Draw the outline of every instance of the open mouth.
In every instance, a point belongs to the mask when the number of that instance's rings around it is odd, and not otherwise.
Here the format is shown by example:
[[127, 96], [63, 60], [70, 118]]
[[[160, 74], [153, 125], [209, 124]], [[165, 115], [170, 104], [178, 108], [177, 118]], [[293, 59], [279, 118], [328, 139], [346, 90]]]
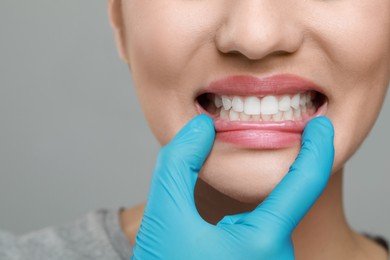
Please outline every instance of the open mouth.
[[321, 87], [308, 80], [293, 74], [281, 74], [261, 78], [252, 76], [240, 75], [227, 77], [210, 83], [196, 98], [196, 107], [199, 113], [207, 114], [213, 119], [216, 132], [216, 139], [223, 142], [246, 148], [263, 149], [274, 149], [285, 148], [297, 145], [301, 139], [303, 130], [310, 119], [325, 114], [327, 110], [328, 98], [322, 91]]
[[310, 90], [299, 93], [276, 95], [254, 96], [222, 95], [214, 93], [204, 93], [197, 97], [197, 101], [203, 112], [211, 116], [214, 120], [233, 121], [240, 121], [256, 123], [257, 122], [275, 122], [298, 121], [306, 122], [310, 119], [314, 117], [327, 101], [326, 96], [319, 92], [313, 90]]

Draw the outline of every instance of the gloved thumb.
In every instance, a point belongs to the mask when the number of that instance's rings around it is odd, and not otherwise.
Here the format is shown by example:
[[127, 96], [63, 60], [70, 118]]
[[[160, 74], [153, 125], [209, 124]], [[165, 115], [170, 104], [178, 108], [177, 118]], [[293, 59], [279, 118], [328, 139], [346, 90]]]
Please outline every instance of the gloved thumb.
[[302, 137], [302, 146], [298, 156], [287, 174], [266, 199], [252, 212], [245, 217], [246, 221], [255, 225], [261, 225], [263, 231], [267, 226], [270, 233], [276, 233], [290, 235], [294, 229], [322, 193], [328, 181], [332, 167], [334, 158], [334, 144], [333, 146], [334, 132], [333, 125], [329, 119], [325, 117], [318, 117], [313, 119], [307, 124]]

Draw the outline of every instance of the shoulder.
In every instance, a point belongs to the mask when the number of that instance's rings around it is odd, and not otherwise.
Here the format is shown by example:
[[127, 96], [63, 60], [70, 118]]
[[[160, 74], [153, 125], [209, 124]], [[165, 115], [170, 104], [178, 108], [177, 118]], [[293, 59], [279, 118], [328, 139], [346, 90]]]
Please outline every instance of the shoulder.
[[362, 233], [357, 236], [357, 240], [355, 240], [359, 243], [362, 250], [367, 259], [388, 259], [389, 255], [388, 243], [387, 242], [383, 237], [372, 235], [373, 234]]
[[[119, 252], [116, 244], [115, 223], [118, 222], [118, 210], [98, 210], [87, 214], [72, 222], [55, 227], [50, 227], [17, 237], [7, 233], [0, 234], [0, 259], [24, 259], [23, 256], [29, 257], [27, 259], [53, 260], [72, 259], [76, 260], [87, 259], [108, 259], [119, 260], [129, 258], [121, 255], [124, 252]], [[2, 258], [2, 254], [7, 256], [7, 258]]]
[[384, 248], [385, 248], [386, 251], [389, 252], [389, 246], [388, 239], [387, 241], [384, 237], [376, 235], [372, 235], [370, 234], [364, 233], [364, 237], [365, 236], [370, 239], [372, 240]]

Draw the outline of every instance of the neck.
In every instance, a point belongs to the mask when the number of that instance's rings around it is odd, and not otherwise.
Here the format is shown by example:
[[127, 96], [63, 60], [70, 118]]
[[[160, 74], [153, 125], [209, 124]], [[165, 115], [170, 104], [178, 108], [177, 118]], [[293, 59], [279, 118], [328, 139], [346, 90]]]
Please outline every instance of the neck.
[[297, 259], [356, 259], [357, 248], [359, 248], [357, 241], [357, 236], [350, 228], [345, 217], [343, 205], [343, 171], [341, 170], [332, 175], [326, 188], [321, 196], [295, 230], [293, 234], [293, 240], [296, 252]]

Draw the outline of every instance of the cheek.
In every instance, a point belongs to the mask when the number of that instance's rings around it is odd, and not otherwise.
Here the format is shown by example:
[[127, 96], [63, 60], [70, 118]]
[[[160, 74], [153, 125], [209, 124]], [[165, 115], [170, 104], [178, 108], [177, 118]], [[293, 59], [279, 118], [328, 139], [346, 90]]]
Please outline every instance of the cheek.
[[161, 144], [166, 144], [185, 123], [196, 114], [194, 103], [194, 93], [197, 87], [195, 83], [199, 84], [206, 69], [203, 63], [199, 61], [199, 57], [206, 57], [207, 48], [203, 48], [205, 42], [211, 42], [207, 39], [213, 34], [207, 32], [212, 30], [219, 15], [215, 14], [206, 19], [198, 19], [205, 16], [205, 5], [195, 1], [172, 1], [172, 3], [164, 1], [133, 1], [132, 4], [124, 3], [129, 12], [125, 17], [127, 50], [132, 72], [132, 77], [137, 88], [138, 97], [145, 115], [153, 132]]
[[128, 46], [128, 53], [132, 67], [138, 71], [136, 72], [156, 83], [157, 79], [164, 84], [170, 83], [174, 87], [177, 82], [182, 76], [184, 71], [191, 70], [193, 59], [197, 57], [198, 52], [211, 37], [211, 33], [218, 19], [218, 12], [213, 11], [212, 15], [207, 15], [207, 5], [194, 1], [174, 1], [166, 3], [166, 1], [137, 1], [136, 6], [131, 6], [135, 11], [140, 10], [141, 14], [133, 16], [131, 10], [126, 17], [126, 38]]
[[355, 91], [350, 92], [344, 97], [340, 98], [338, 103], [336, 102], [329, 112], [329, 116], [334, 124], [335, 132], [335, 152], [334, 171], [338, 171], [345, 163], [356, 151], [362, 143], [372, 128], [379, 114], [386, 95], [388, 80], [383, 78], [381, 82], [374, 81], [370, 82], [365, 82], [361, 85], [357, 85], [356, 88], [364, 91]]
[[306, 22], [310, 25], [311, 32], [322, 52], [317, 56], [323, 56], [326, 61], [324, 68], [326, 72], [324, 82], [328, 82], [332, 88], [328, 114], [335, 126], [335, 157], [334, 170], [339, 170], [358, 148], [371, 129], [379, 113], [386, 94], [390, 73], [390, 0], [360, 0], [352, 5], [346, 1], [330, 2], [317, 10], [313, 10], [312, 14]]
[[344, 81], [354, 79], [357, 83], [363, 78], [372, 77], [378, 74], [378, 68], [381, 74], [385, 68], [387, 76], [389, 72], [390, 52], [390, 1], [386, 0], [362, 0], [352, 4], [346, 2], [334, 3], [334, 6], [329, 3], [329, 10], [322, 11], [316, 20], [313, 16], [312, 19], [315, 21], [311, 29], [315, 32], [318, 32], [318, 36], [321, 46], [328, 57], [335, 67], [343, 72]]

